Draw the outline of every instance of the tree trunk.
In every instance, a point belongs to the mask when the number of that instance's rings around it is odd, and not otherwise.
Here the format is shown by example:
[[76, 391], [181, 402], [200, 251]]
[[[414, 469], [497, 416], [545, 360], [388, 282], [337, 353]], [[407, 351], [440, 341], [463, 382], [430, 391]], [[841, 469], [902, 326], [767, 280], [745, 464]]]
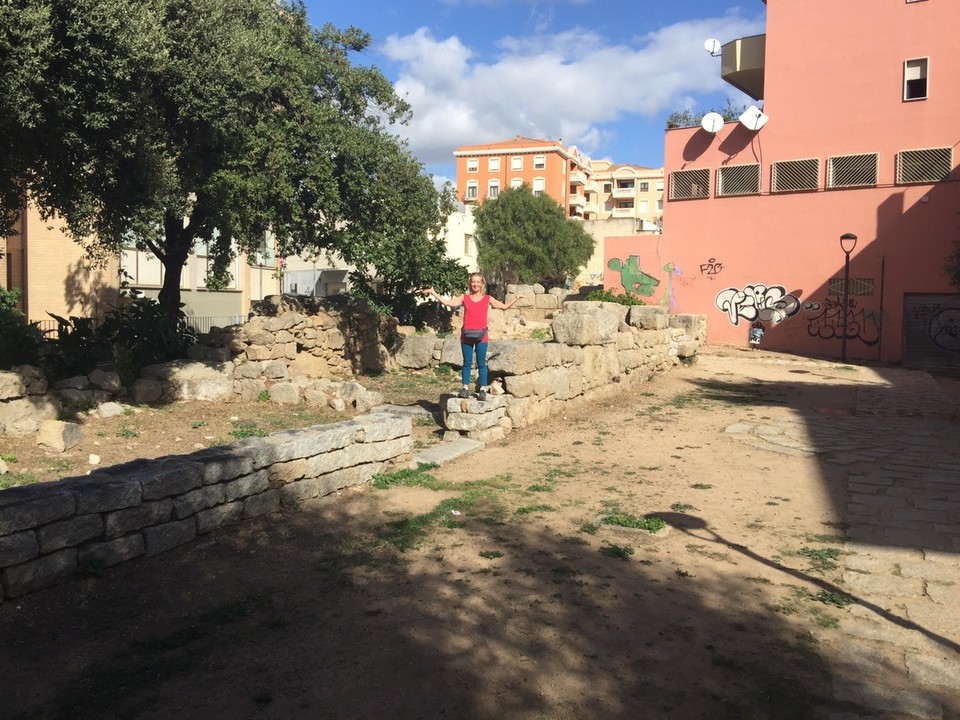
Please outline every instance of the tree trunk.
[[181, 302], [181, 278], [183, 268], [188, 258], [192, 243], [192, 235], [181, 219], [172, 217], [168, 214], [164, 224], [165, 236], [165, 247], [163, 255], [159, 257], [164, 267], [164, 274], [162, 286], [158, 296], [158, 302], [165, 312], [171, 319], [176, 318]]

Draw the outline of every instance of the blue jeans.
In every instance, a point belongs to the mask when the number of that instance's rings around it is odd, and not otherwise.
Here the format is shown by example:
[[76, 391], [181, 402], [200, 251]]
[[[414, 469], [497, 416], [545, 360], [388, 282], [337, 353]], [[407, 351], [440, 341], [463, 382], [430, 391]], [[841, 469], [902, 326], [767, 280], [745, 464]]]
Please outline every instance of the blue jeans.
[[475, 350], [479, 375], [479, 383], [480, 387], [487, 387], [488, 373], [486, 359], [488, 344], [487, 342], [480, 342], [475, 345], [465, 343], [461, 343], [463, 359], [462, 376], [462, 384], [469, 387], [474, 353]]

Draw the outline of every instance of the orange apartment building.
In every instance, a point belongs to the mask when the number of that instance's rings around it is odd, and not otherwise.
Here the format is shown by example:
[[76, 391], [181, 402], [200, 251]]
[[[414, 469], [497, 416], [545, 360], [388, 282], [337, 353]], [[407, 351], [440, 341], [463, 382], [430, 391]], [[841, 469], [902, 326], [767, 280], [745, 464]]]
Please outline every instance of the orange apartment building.
[[764, 348], [822, 357], [902, 363], [922, 367], [960, 367], [960, 301], [941, 269], [960, 233], [960, 177], [956, 156], [960, 133], [960, 56], [947, 29], [960, 24], [960, 3], [941, 0], [768, 0], [765, 35], [733, 39], [723, 45], [720, 71], [725, 80], [760, 102], [737, 122], [705, 121], [701, 127], [667, 130], [664, 142], [667, 189], [662, 236], [610, 238], [606, 244], [604, 286], [638, 291], [676, 311], [708, 314], [708, 342], [746, 346], [751, 325], [762, 324]]
[[655, 225], [662, 214], [663, 192], [663, 170], [634, 165], [614, 164], [608, 161], [593, 161], [574, 146], [564, 146], [561, 141], [517, 137], [513, 139], [491, 143], [458, 147], [454, 153], [457, 161], [457, 198], [466, 205], [476, 205], [498, 196], [501, 189], [527, 184], [535, 194], [547, 194], [566, 209], [568, 217], [587, 220], [628, 219], [636, 221], [643, 220], [643, 226]]

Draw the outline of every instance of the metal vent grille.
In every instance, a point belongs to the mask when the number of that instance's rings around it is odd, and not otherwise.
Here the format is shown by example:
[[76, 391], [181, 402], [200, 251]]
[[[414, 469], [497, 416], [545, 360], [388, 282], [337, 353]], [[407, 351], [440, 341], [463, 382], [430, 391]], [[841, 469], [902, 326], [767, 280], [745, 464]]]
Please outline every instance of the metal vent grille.
[[919, 150], [906, 150], [899, 153], [897, 159], [896, 182], [900, 184], [941, 182], [949, 180], [952, 167], [952, 147]]
[[819, 159], [805, 159], [801, 160], [776, 162], [772, 164], [771, 173], [771, 192], [787, 192], [815, 190], [819, 187]]
[[869, 154], [853, 155], [832, 157], [827, 160], [827, 188], [844, 188], [876, 186], [878, 174], [878, 154]]
[[[849, 296], [870, 296], [874, 295], [875, 282], [873, 278], [850, 278], [849, 283]], [[829, 279], [827, 295], [838, 296], [844, 296], [844, 288], [843, 277]]]
[[675, 171], [670, 173], [669, 196], [670, 200], [692, 199], [707, 198], [709, 194], [710, 173], [708, 169]]
[[729, 166], [718, 169], [717, 174], [717, 196], [722, 197], [742, 195], [759, 194], [760, 190], [760, 164], [755, 164], [747, 165]]

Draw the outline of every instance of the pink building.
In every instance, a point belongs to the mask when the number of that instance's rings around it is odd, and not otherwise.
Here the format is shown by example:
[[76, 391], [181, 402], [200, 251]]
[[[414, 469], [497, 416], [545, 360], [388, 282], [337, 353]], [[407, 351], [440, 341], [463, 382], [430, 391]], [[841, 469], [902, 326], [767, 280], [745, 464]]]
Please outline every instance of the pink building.
[[[722, 47], [721, 72], [725, 79], [758, 101], [739, 121], [666, 131], [665, 147], [666, 199], [662, 236], [607, 239], [605, 286], [630, 289], [680, 312], [707, 313], [709, 343], [747, 346], [749, 328], [759, 319], [765, 329], [761, 347], [815, 356], [884, 361], [931, 367], [960, 367], [960, 297], [940, 270], [960, 233], [960, 174], [955, 153], [960, 137], [960, 57], [949, 29], [960, 25], [960, 3], [953, 0], [768, 0], [766, 35], [731, 40]], [[854, 247], [840, 245], [844, 233], [858, 236]], [[844, 286], [845, 258], [849, 257], [849, 283]]]

